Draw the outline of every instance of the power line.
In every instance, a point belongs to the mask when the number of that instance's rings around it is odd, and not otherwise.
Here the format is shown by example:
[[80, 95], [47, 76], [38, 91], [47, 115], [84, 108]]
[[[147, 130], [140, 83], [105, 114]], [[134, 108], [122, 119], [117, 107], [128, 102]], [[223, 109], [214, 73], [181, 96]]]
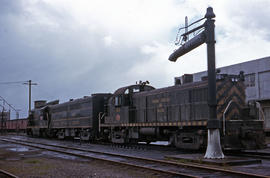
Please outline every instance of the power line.
[[14, 110], [16, 113], [16, 119], [19, 119], [19, 113], [20, 109], [16, 109], [10, 104], [1, 96], [0, 97], [0, 102], [2, 100], [3, 101], [3, 105], [1, 104], [0, 103], [0, 107], [2, 107], [2, 112], [5, 111], [5, 105], [8, 105], [9, 107], [9, 111], [10, 113], [10, 108]]
[[0, 103], [0, 108], [1, 106], [4, 111], [5, 107], [1, 104]]
[[[29, 87], [29, 111], [28, 111], [30, 115], [31, 107], [31, 89], [32, 85], [37, 85], [37, 83], [33, 83], [32, 80], [27, 80], [29, 81], [24, 81], [8, 82], [0, 82], [0, 84], [21, 84], [28, 85]], [[8, 103], [7, 102], [4, 98], [0, 96], [0, 100], [3, 100], [3, 105], [5, 104], [5, 103], [9, 105], [9, 107], [13, 109], [15, 112], [16, 110], [17, 119], [19, 116], [18, 112], [20, 111], [19, 109], [15, 109], [13, 106]], [[0, 105], [3, 107], [4, 110], [4, 106]]]
[[[1, 99], [0, 100], [3, 100], [4, 104], [6, 104], [15, 111], [18, 111], [20, 109], [16, 109], [10, 104], [1, 96], [0, 97]], [[0, 106], [5, 107], [3, 105]]]
[[[37, 85], [37, 83], [33, 83], [32, 80], [27, 80], [29, 81], [23, 81], [7, 82], [0, 82], [0, 86], [2, 83], [3, 85], [6, 84], [6, 85], [11, 84], [21, 84], [28, 85], [29, 87], [29, 113], [30, 115], [31, 107], [31, 86], [33, 85]], [[8, 104], [10, 108], [11, 108], [16, 111], [16, 113], [20, 110], [16, 110], [16, 109], [6, 102], [6, 100], [0, 96], [2, 98], [3, 102], [4, 102]]]
[[15, 82], [0, 82], [0, 86], [2, 83], [2, 85], [9, 84], [15, 84], [27, 82], [28, 81], [17, 81]]

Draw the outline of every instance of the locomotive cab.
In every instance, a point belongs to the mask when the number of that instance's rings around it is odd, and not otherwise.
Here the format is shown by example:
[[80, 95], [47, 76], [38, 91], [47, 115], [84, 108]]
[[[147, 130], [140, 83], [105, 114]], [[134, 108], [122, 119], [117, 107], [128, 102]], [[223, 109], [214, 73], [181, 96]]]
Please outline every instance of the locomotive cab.
[[[108, 112], [108, 116], [105, 117], [105, 124], [112, 124], [119, 125], [117, 126], [119, 127], [114, 127], [112, 132], [111, 133], [110, 137], [112, 142], [117, 143], [123, 143], [127, 142], [125, 140], [127, 132], [126, 132], [124, 128], [120, 127], [125, 125], [123, 124], [126, 124], [134, 122], [136, 113], [136, 109], [134, 106], [132, 96], [133, 98], [133, 94], [146, 91], [154, 90], [155, 88], [151, 86], [150, 86], [148, 81], [144, 82], [140, 82], [139, 84], [132, 85], [125, 87], [120, 88], [114, 92], [113, 96], [109, 99], [109, 103], [108, 104], [109, 108]], [[120, 123], [121, 126], [119, 126]]]
[[148, 86], [146, 82], [143, 82], [138, 84], [125, 87], [123, 87], [115, 91], [113, 95], [109, 100], [109, 110], [108, 117], [106, 117], [106, 123], [128, 123], [132, 120], [128, 119], [132, 116], [128, 113], [132, 112], [134, 105], [133, 107], [132, 97], [134, 93], [136, 93], [153, 90], [155, 88], [149, 85]]
[[[30, 112], [28, 119], [27, 131], [28, 135], [36, 136], [40, 136], [39, 137], [43, 135], [43, 130], [47, 129], [49, 120], [48, 109], [46, 105], [45, 107], [37, 108], [36, 108]], [[34, 127], [38, 125], [40, 127]]]
[[27, 133], [28, 135], [37, 136], [39, 137], [42, 136], [52, 137], [51, 128], [51, 122], [50, 105], [57, 104], [59, 103], [59, 100], [54, 101], [46, 103], [48, 102], [44, 100], [37, 100], [39, 101], [35, 101], [35, 108], [32, 110], [31, 111], [28, 118]]
[[146, 81], [148, 82], [140, 82], [139, 84], [127, 86], [128, 87], [119, 88], [121, 89], [116, 90], [112, 98], [112, 99], [114, 103], [113, 103], [115, 107], [128, 106], [132, 106], [133, 103], [132, 102], [131, 98], [134, 93], [137, 93], [145, 91], [149, 91], [155, 89], [155, 88], [149, 85], [146, 85], [150, 82]]

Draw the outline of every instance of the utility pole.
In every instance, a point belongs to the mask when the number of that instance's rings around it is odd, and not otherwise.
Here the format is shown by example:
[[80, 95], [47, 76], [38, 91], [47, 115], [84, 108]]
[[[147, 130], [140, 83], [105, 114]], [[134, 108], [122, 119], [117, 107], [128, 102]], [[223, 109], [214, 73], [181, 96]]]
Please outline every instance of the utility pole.
[[20, 109], [16, 109], [16, 119], [19, 119], [19, 113]]
[[29, 87], [29, 106], [28, 115], [30, 115], [31, 107], [31, 86], [33, 85], [37, 85], [37, 83], [32, 83], [32, 80], [30, 80], [22, 84], [28, 85]]
[[16, 111], [16, 119], [19, 119], [19, 111]]
[[3, 127], [4, 123], [3, 125], [4, 121], [3, 113], [4, 111], [3, 112], [4, 108], [3, 106], [3, 109], [1, 113], [1, 128], [0, 126], [1, 130], [1, 135], [3, 132], [4, 127], [3, 129]]

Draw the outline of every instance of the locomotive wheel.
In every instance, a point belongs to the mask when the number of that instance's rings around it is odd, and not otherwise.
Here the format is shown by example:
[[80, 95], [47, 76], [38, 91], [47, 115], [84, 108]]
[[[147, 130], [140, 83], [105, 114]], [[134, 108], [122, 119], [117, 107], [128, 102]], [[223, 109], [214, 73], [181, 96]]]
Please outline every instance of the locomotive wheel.
[[60, 139], [64, 139], [65, 137], [65, 132], [63, 131], [59, 131], [57, 134], [57, 138]]
[[53, 132], [49, 129], [48, 128], [45, 132], [46, 137], [51, 138], [53, 138], [54, 135]]

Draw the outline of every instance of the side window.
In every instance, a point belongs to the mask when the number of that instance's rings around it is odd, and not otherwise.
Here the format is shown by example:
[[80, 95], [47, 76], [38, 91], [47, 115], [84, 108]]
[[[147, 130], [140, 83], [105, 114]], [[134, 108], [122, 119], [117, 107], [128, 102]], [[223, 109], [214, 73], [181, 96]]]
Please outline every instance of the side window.
[[141, 92], [140, 91], [140, 89], [138, 88], [133, 88], [133, 93]]
[[115, 100], [115, 106], [118, 106], [118, 97], [116, 95]]
[[120, 96], [116, 96], [115, 99], [115, 106], [121, 106], [122, 102], [122, 97]]
[[48, 114], [47, 113], [49, 112], [43, 111], [43, 118], [44, 120], [48, 120]]
[[245, 75], [245, 83], [246, 87], [254, 87], [255, 85], [255, 74], [253, 73], [254, 74], [249, 74]]

